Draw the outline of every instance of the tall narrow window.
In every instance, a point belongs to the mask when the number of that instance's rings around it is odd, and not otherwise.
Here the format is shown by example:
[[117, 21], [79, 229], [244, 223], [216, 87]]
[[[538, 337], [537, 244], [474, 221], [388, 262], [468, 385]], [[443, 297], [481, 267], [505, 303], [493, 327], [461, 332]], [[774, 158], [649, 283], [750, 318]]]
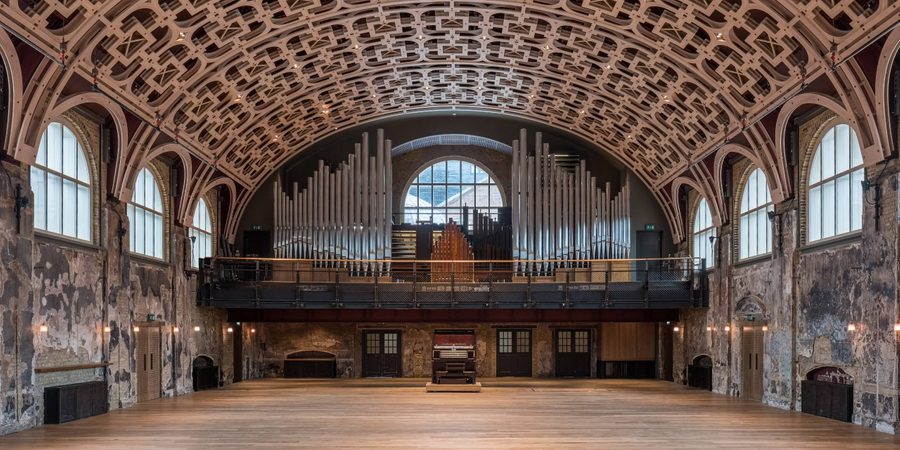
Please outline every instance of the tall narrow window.
[[823, 136], [816, 149], [809, 169], [808, 188], [807, 241], [812, 242], [849, 233], [861, 229], [863, 212], [863, 195], [861, 183], [864, 178], [863, 162], [857, 137], [854, 131], [849, 125], [839, 124], [828, 130]]
[[739, 225], [740, 229], [739, 242], [740, 251], [738, 256], [742, 259], [765, 254], [771, 252], [771, 228], [768, 218], [768, 212], [773, 210], [772, 201], [765, 174], [757, 167], [750, 174], [744, 187], [741, 197], [739, 216]]
[[205, 258], [212, 257], [212, 227], [209, 209], [205, 200], [201, 197], [194, 213], [192, 225], [189, 230], [189, 235], [192, 241], [192, 254], [191, 267], [199, 267], [199, 260]]
[[34, 194], [34, 227], [39, 230], [84, 241], [91, 241], [91, 226], [92, 210], [90, 176], [89, 166], [80, 143], [71, 129], [61, 123], [53, 122], [48, 127], [41, 138], [35, 163], [31, 168], [31, 187]]
[[714, 243], [710, 241], [710, 237], [715, 237], [715, 231], [709, 206], [705, 198], [701, 198], [696, 210], [693, 226], [693, 256], [697, 258], [706, 258], [706, 267], [712, 267], [715, 263]]
[[447, 160], [435, 163], [418, 173], [411, 183], [405, 199], [405, 223], [429, 222], [439, 224], [443, 224], [452, 220], [458, 224], [462, 223], [463, 206], [469, 206], [469, 223], [472, 223], [473, 210], [477, 208], [480, 212], [489, 214], [496, 220], [499, 209], [504, 204], [496, 181], [481, 167], [470, 162], [458, 160]]
[[160, 259], [164, 259], [164, 223], [163, 219], [164, 207], [157, 181], [151, 172], [144, 167], [139, 173], [136, 181], [131, 203], [128, 204], [127, 209], [130, 225], [130, 248], [132, 252]]

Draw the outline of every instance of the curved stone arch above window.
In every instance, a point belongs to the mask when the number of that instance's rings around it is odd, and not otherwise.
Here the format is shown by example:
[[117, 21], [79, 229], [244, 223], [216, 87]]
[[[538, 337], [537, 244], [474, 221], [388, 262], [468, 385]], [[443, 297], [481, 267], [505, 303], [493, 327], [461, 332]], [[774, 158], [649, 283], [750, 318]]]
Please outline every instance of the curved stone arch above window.
[[392, 153], [395, 157], [411, 151], [437, 146], [457, 146], [462, 145], [480, 147], [508, 154], [512, 154], [512, 147], [496, 140], [476, 135], [460, 134], [442, 134], [423, 137], [411, 140], [392, 148]]
[[[888, 36], [880, 54], [876, 71], [875, 86], [875, 114], [880, 136], [885, 136], [889, 146], [896, 147], [896, 139], [891, 138], [892, 134], [890, 102], [891, 77], [895, 66], [900, 65], [900, 28], [897, 28]], [[889, 153], [900, 151], [898, 148], [888, 148]], [[900, 85], [894, 88], [900, 90]]]

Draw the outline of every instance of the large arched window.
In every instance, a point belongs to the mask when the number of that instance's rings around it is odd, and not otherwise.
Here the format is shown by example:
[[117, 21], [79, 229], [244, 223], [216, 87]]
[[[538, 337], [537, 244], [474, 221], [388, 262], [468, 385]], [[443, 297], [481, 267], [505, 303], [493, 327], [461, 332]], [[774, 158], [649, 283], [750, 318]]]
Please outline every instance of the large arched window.
[[85, 241], [91, 241], [91, 217], [92, 207], [90, 183], [91, 179], [88, 163], [81, 145], [72, 130], [60, 123], [52, 122], [41, 137], [35, 162], [31, 169], [31, 187], [34, 194], [34, 225], [36, 229]]
[[130, 225], [130, 248], [132, 252], [160, 259], [164, 259], [164, 223], [163, 219], [164, 207], [157, 180], [147, 168], [143, 168], [139, 173], [136, 181], [131, 203], [128, 204], [127, 209]]
[[199, 266], [199, 260], [203, 258], [207, 258], [212, 256], [212, 223], [209, 209], [205, 200], [201, 196], [195, 210], [193, 218], [192, 225], [189, 230], [189, 235], [192, 241], [192, 254], [191, 267], [195, 268]]
[[756, 168], [749, 174], [741, 196], [739, 212], [739, 259], [747, 258], [765, 254], [771, 252], [771, 228], [768, 218], [768, 212], [773, 210], [773, 206], [770, 193], [765, 175], [761, 169]]
[[812, 242], [860, 230], [862, 226], [863, 204], [863, 195], [861, 182], [864, 178], [863, 162], [856, 134], [850, 126], [845, 124], [838, 124], [830, 129], [824, 134], [815, 151], [809, 170], [808, 182], [807, 241]]
[[454, 159], [437, 162], [427, 167], [416, 175], [411, 184], [405, 198], [405, 223], [431, 222], [441, 224], [452, 221], [462, 223], [463, 206], [469, 206], [469, 223], [472, 223], [473, 208], [489, 214], [496, 219], [500, 207], [504, 206], [501, 194], [496, 182], [483, 168], [471, 162]]
[[715, 236], [715, 228], [712, 219], [710, 208], [705, 198], [701, 198], [695, 213], [693, 225], [693, 256], [697, 258], [706, 258], [706, 267], [713, 267], [715, 263], [714, 256], [714, 245], [709, 238]]

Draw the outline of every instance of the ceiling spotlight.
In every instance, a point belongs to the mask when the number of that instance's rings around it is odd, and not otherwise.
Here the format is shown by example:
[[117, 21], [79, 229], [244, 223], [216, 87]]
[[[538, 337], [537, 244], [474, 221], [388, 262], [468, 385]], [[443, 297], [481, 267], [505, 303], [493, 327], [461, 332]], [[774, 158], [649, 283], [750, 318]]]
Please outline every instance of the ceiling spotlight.
[[235, 102], [240, 102], [242, 99], [242, 97], [239, 93], [234, 99]]
[[359, 45], [357, 44], [356, 44], [352, 47], [355, 49], [359, 49]]
[[604, 67], [608, 70], [612, 68], [611, 65], [609, 65], [609, 64]]
[[723, 42], [726, 40], [723, 38], [723, 34], [721, 32], [717, 32], [715, 36], [717, 41], [719, 42]]
[[421, 40], [425, 38], [421, 35], [418, 35], [418, 39]]
[[550, 46], [549, 45], [545, 45], [544, 50], [550, 50]]
[[186, 36], [184, 32], [179, 32], [178, 35], [177, 39], [176, 37], [176, 42], [179, 42], [184, 41], [184, 40]]
[[585, 110], [582, 110], [578, 113], [581, 114], [585, 114]]
[[293, 67], [294, 69], [298, 69], [299, 68], [299, 64], [295, 63], [294, 62]]

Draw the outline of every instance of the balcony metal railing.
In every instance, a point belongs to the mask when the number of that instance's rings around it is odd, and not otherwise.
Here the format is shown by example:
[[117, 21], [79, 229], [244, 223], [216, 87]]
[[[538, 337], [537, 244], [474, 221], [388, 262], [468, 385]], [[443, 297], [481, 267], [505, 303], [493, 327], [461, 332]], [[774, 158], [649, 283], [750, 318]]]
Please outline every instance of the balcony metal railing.
[[[703, 307], [708, 305], [705, 261], [695, 258], [585, 260], [499, 261], [347, 260], [270, 259], [265, 258], [215, 258], [205, 260], [200, 271], [198, 305], [228, 308], [361, 308], [365, 309], [454, 308], [474, 309], [487, 308], [627, 308], [680, 308]], [[539, 267], [543, 270], [521, 271], [521, 267]]]

